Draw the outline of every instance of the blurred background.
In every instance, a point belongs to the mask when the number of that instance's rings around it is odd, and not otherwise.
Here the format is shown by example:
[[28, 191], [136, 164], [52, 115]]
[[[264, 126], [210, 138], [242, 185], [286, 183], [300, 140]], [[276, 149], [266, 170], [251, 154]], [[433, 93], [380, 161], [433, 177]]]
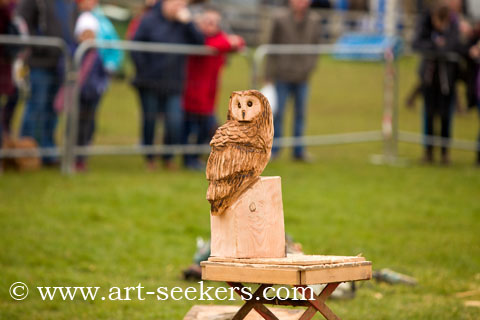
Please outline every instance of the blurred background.
[[33, 286], [136, 286], [140, 281], [146, 288], [196, 286], [197, 264], [208, 255], [209, 205], [205, 198], [207, 184], [204, 171], [211, 138], [217, 127], [226, 121], [230, 92], [257, 88], [269, 98], [275, 117], [275, 144], [272, 158], [263, 175], [281, 175], [286, 229], [294, 248], [307, 254], [362, 255], [373, 262], [377, 280], [350, 286], [330, 306], [344, 319], [478, 319], [480, 314], [480, 163], [479, 124], [480, 0], [421, 1], [365, 0], [216, 1], [64, 0], [0, 0], [0, 225], [0, 287], [0, 319], [181, 319], [196, 301], [43, 301], [34, 293], [21, 303], [10, 298], [7, 290], [13, 282], [21, 281]]

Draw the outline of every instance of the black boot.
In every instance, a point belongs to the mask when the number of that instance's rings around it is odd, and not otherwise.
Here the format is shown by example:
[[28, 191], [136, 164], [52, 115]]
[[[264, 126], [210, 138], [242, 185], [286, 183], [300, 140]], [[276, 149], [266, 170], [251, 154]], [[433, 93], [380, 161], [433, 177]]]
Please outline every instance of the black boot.
[[431, 164], [434, 162], [433, 151], [433, 146], [426, 146], [425, 148], [424, 155], [422, 159], [422, 163], [425, 164]]

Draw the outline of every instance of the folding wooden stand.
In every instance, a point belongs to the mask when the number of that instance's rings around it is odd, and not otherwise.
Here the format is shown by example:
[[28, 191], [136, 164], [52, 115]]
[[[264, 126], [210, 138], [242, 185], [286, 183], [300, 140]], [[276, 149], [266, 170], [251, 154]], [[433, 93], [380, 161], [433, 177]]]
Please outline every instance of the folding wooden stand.
[[[243, 297], [249, 296], [241, 283], [254, 283], [260, 285], [254, 293], [250, 293], [252, 297], [233, 315], [233, 320], [246, 319], [253, 309], [264, 319], [268, 320], [279, 319], [274, 313], [265, 306], [266, 304], [296, 306], [302, 306], [307, 308], [300, 317], [301, 320], [310, 319], [319, 311], [326, 319], [339, 319], [325, 303], [327, 299], [341, 282], [365, 280], [371, 279], [372, 272], [371, 263], [362, 257], [325, 256], [292, 255], [285, 258], [231, 259], [227, 258], [212, 257], [207, 261], [201, 263], [203, 280], [222, 281], [234, 288], [236, 293]], [[264, 289], [272, 285], [289, 285], [295, 288], [301, 294], [307, 286], [315, 284], [327, 284], [321, 293], [317, 295], [313, 294], [314, 300], [281, 300], [276, 297], [263, 297]], [[312, 298], [309, 293], [307, 299]]]

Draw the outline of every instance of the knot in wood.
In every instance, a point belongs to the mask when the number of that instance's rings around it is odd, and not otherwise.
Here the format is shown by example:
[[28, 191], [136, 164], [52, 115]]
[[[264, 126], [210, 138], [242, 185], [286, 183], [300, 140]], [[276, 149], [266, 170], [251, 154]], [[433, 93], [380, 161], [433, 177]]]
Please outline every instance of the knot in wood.
[[252, 202], [249, 206], [249, 208], [251, 212], [255, 212], [256, 210], [256, 206], [254, 202]]

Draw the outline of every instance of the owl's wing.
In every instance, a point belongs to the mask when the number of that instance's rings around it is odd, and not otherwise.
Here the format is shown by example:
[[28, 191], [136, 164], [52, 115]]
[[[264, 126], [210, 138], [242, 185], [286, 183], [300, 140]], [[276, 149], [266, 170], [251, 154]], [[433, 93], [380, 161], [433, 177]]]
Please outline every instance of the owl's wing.
[[206, 171], [208, 180], [218, 180], [227, 178], [232, 175], [241, 173], [246, 174], [251, 173], [259, 175], [263, 170], [268, 162], [268, 155], [265, 159], [264, 144], [249, 130], [244, 130], [234, 122], [227, 122], [217, 130], [210, 143], [212, 150], [207, 163], [207, 169]]
[[256, 146], [255, 140], [246, 136], [244, 131], [235, 126], [224, 125], [218, 130], [211, 142], [212, 150], [207, 165], [207, 178], [210, 182], [207, 194], [207, 199], [212, 203], [212, 214], [221, 214], [225, 209], [234, 200], [235, 195], [239, 194], [253, 182], [261, 174], [268, 162], [269, 154], [260, 146]]
[[240, 140], [242, 134], [235, 122], [227, 121], [226, 123], [217, 129], [210, 143], [211, 149], [221, 149], [225, 147], [231, 141], [236, 140]]

